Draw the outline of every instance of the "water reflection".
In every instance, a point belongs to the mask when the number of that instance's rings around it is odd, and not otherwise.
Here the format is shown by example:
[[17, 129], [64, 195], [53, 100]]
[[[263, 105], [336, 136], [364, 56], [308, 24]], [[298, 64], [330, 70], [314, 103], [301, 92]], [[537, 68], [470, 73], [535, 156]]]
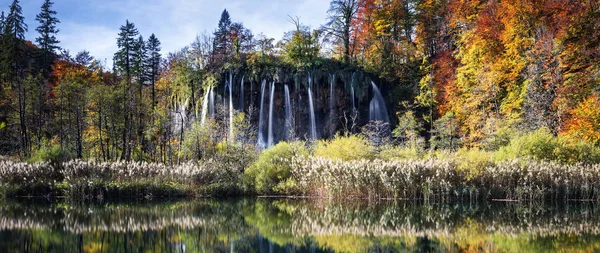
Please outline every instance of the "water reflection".
[[227, 201], [211, 200], [183, 202], [90, 204], [62, 202], [45, 203], [33, 202], [5, 202], [0, 204], [0, 249], [4, 252], [439, 252], [553, 252], [591, 252], [600, 251], [600, 217], [596, 215], [599, 206], [590, 202], [546, 203], [482, 203], [428, 204], [412, 202], [336, 202], [278, 199], [240, 199]]

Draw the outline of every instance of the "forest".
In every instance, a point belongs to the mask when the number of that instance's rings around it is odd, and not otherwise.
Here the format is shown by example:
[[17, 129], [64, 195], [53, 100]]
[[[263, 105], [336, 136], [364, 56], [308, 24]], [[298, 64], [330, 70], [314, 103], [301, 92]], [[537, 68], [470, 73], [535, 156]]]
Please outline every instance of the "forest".
[[[600, 126], [600, 2], [593, 0], [333, 0], [321, 27], [306, 27], [300, 17], [288, 16], [290, 30], [281, 38], [270, 38], [247, 28], [225, 9], [213, 32], [200, 34], [189, 45], [175, 52], [162, 52], [160, 38], [152, 34], [139, 34], [133, 20], [125, 20], [114, 40], [118, 47], [110, 67], [84, 50], [73, 55], [57, 40], [61, 19], [50, 0], [40, 0], [41, 8], [34, 22], [24, 19], [19, 0], [13, 0], [8, 12], [0, 15], [0, 180], [5, 195], [29, 195], [41, 192], [85, 196], [98, 192], [109, 195], [126, 185], [134, 196], [148, 190], [146, 183], [174, 195], [238, 194], [243, 193], [296, 195], [442, 198], [480, 195], [484, 198], [599, 198]], [[38, 38], [24, 38], [31, 25], [36, 27]]]

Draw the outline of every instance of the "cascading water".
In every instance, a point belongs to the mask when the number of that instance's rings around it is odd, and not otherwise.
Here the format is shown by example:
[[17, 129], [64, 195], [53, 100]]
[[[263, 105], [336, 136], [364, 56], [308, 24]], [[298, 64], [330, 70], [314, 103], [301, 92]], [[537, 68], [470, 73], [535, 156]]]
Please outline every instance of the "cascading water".
[[270, 98], [269, 111], [268, 130], [268, 135], [267, 148], [273, 147], [274, 143], [273, 130], [273, 125], [274, 117], [273, 119], [274, 96], [275, 86], [275, 82], [273, 82], [271, 86]]
[[308, 81], [309, 85], [308, 90], [310, 117], [310, 136], [312, 140], [317, 140], [316, 122], [314, 110], [313, 98], [311, 88], [312, 90], [312, 79], [309, 72]]
[[209, 113], [211, 118], [214, 118], [215, 114], [215, 95], [214, 90], [212, 87], [210, 90]]
[[370, 114], [369, 117], [370, 121], [381, 121], [387, 123], [389, 123], [389, 117], [385, 102], [381, 93], [377, 86], [376, 86], [374, 82], [371, 82], [373, 90], [373, 97], [370, 103], [370, 107], [369, 110]]
[[233, 76], [231, 72], [230, 71], [229, 90], [229, 133], [230, 141], [234, 142], [234, 138], [233, 113], [233, 105], [232, 96], [233, 80]]
[[201, 116], [201, 126], [204, 126], [207, 116], [210, 96], [212, 89], [212, 87], [208, 87], [208, 88], [205, 92], [205, 94], [203, 100]]
[[266, 80], [263, 80], [261, 86], [261, 98], [260, 103], [259, 120], [258, 131], [257, 146], [264, 149], [266, 146], [264, 141], [263, 130], [263, 115], [264, 95], [266, 83]]
[[353, 109], [352, 113], [353, 115], [356, 111], [355, 100], [355, 93], [354, 89], [355, 81], [355, 76], [356, 72], [355, 71], [352, 75], [351, 80], [351, 90], [352, 108]]
[[242, 78], [240, 86], [239, 100], [239, 104], [238, 107], [241, 112], [245, 111], [244, 110], [244, 81], [245, 75], [243, 75]]
[[285, 85], [285, 116], [286, 114], [285, 123], [285, 134], [287, 138], [287, 140], [291, 140], [292, 122], [291, 111], [292, 111], [291, 107], [290, 94], [288, 85]]

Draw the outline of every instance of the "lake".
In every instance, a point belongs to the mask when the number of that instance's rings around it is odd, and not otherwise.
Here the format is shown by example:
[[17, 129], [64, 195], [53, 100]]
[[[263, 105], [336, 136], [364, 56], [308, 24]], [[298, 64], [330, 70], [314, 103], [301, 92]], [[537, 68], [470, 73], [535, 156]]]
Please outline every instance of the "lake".
[[2, 252], [596, 252], [600, 251], [600, 226], [599, 205], [592, 202], [529, 203], [517, 202], [481, 202], [425, 203], [417, 201], [336, 201], [258, 198], [223, 200], [115, 202], [106, 203], [35, 200], [5, 201], [0, 203], [0, 248]]

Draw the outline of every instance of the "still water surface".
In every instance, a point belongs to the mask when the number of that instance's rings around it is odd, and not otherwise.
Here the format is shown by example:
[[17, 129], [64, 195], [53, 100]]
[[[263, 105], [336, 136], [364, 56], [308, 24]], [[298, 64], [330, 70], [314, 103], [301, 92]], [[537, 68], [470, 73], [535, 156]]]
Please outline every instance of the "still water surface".
[[364, 202], [360, 201], [336, 202], [305, 200], [247, 198], [234, 200], [211, 200], [168, 202], [87, 203], [26, 201], [0, 203], [0, 252], [7, 252], [600, 252], [600, 226], [599, 205], [587, 202], [533, 203], [496, 202], [443, 204], [394, 201]]

